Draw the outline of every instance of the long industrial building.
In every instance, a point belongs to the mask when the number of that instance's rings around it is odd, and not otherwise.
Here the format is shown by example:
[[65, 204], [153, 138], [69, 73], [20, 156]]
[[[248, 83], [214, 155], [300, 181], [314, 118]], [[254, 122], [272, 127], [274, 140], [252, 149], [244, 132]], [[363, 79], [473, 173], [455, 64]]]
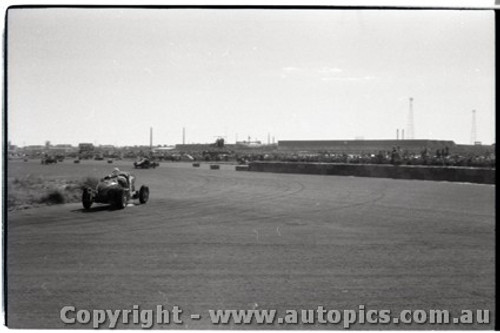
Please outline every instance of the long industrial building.
[[451, 151], [455, 149], [457, 145], [453, 141], [447, 140], [280, 140], [278, 143], [278, 151], [330, 151], [350, 153], [368, 153], [391, 150], [398, 147], [402, 150], [419, 153], [426, 148], [431, 151], [448, 148]]
[[301, 151], [320, 152], [324, 151], [333, 152], [357, 154], [362, 153], [375, 153], [379, 151], [390, 151], [394, 148], [413, 153], [420, 153], [425, 149], [432, 153], [439, 149], [447, 149], [452, 154], [466, 155], [471, 154], [481, 155], [490, 154], [495, 152], [495, 145], [469, 145], [457, 144], [453, 141], [449, 140], [282, 140], [278, 142], [278, 150], [282, 152], [296, 152]]

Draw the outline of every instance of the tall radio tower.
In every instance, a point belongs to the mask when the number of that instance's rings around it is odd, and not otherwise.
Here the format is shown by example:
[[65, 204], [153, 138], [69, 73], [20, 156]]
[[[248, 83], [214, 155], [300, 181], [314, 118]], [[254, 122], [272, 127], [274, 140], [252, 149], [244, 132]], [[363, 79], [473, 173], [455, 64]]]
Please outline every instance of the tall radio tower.
[[476, 131], [476, 110], [472, 110], [472, 119], [471, 136], [471, 142], [470, 142], [472, 145], [475, 144], [477, 138], [476, 137], [477, 132]]
[[409, 109], [407, 131], [407, 139], [411, 139], [410, 140], [414, 139], [414, 130], [413, 111], [413, 99], [411, 96], [409, 99]]

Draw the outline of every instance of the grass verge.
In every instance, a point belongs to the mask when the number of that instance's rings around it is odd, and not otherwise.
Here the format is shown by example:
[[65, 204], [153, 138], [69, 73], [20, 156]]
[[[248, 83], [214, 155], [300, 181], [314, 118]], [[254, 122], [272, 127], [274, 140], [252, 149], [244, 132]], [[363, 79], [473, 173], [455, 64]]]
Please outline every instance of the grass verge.
[[95, 188], [99, 180], [94, 177], [84, 177], [80, 179], [71, 179], [47, 178], [30, 175], [20, 178], [15, 178], [8, 181], [7, 192], [7, 207], [9, 211], [22, 209], [26, 209], [39, 206], [81, 202], [82, 189], [89, 186]]

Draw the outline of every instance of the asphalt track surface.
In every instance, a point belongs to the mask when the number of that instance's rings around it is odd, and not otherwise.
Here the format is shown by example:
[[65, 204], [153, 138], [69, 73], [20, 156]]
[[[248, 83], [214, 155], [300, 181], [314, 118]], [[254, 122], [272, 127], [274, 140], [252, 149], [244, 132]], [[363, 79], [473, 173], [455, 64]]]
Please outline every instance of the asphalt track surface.
[[[188, 163], [164, 163], [156, 170], [136, 170], [137, 185], [150, 185], [150, 200], [146, 205], [131, 204], [123, 210], [113, 210], [104, 205], [94, 205], [90, 211], [83, 210], [81, 204], [71, 204], [8, 212], [7, 267], [8, 326], [18, 328], [83, 328], [83, 325], [65, 325], [60, 321], [59, 312], [63, 306], [72, 305], [79, 309], [132, 309], [134, 304], [144, 309], [155, 309], [157, 305], [178, 306], [183, 310], [183, 324], [158, 325], [154, 328], [187, 329], [336, 329], [342, 327], [318, 325], [210, 325], [208, 309], [316, 309], [320, 304], [327, 309], [358, 309], [360, 304], [370, 309], [399, 311], [405, 309], [448, 309], [454, 314], [463, 309], [489, 309], [491, 324], [471, 326], [387, 325], [353, 325], [355, 329], [391, 329], [494, 328], [494, 235], [495, 221], [494, 186], [437, 182], [327, 176], [236, 172], [233, 166], [225, 165], [219, 170], [210, 170], [206, 163], [195, 169]], [[68, 161], [61, 164], [44, 166], [35, 163], [9, 162], [9, 178], [30, 173], [61, 177], [102, 176], [114, 167], [103, 162], [85, 161], [77, 165]], [[191, 320], [188, 314], [201, 314], [201, 320]], [[122, 162], [121, 169], [131, 164]]]

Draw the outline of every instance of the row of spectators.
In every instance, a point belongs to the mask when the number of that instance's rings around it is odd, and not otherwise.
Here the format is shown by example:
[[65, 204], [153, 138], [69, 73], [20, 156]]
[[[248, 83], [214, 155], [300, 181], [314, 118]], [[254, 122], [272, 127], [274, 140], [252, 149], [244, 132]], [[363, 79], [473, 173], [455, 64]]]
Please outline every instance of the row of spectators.
[[341, 163], [364, 164], [382, 164], [405, 165], [453, 166], [480, 167], [491, 168], [495, 168], [495, 156], [494, 152], [481, 155], [470, 154], [466, 155], [453, 154], [446, 148], [432, 152], [427, 149], [423, 149], [420, 153], [413, 153], [402, 150], [398, 147], [394, 147], [391, 151], [380, 151], [377, 153], [371, 153], [353, 154], [329, 152], [311, 153], [302, 152], [298, 153], [290, 152], [266, 152], [240, 153], [229, 151], [218, 152], [214, 151], [194, 152], [182, 152], [180, 156], [189, 156], [191, 160], [202, 161], [236, 161], [242, 164], [254, 161], [308, 162]]

